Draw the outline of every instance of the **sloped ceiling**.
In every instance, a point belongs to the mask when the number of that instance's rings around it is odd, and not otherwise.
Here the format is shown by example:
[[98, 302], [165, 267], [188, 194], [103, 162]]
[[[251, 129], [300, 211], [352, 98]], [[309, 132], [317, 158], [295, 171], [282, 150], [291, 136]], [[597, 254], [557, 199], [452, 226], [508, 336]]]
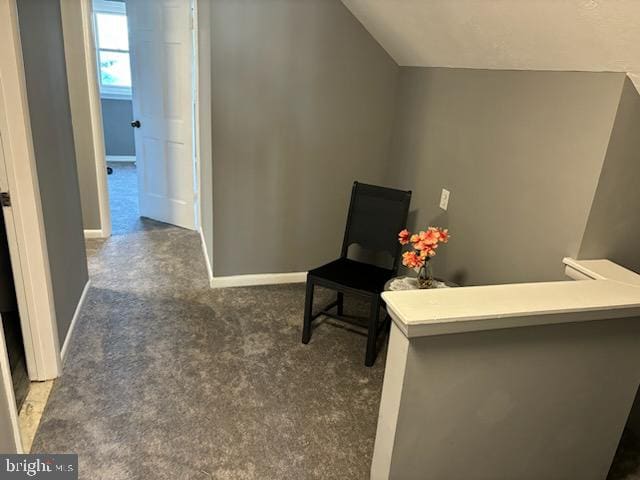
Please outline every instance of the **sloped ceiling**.
[[430, 66], [491, 69], [604, 71], [627, 72], [640, 90], [640, 0], [343, 0], [343, 2], [396, 61], [401, 66]]

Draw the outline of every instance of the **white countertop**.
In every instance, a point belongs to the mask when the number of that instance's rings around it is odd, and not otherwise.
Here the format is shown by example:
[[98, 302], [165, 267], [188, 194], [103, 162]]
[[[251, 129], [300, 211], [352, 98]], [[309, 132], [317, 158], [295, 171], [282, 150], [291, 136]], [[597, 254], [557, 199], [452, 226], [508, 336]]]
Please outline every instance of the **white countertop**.
[[599, 280], [548, 282], [424, 290], [385, 292], [382, 296], [395, 323], [407, 337], [412, 337], [495, 329], [626, 317], [640, 316], [640, 285], [605, 279]]

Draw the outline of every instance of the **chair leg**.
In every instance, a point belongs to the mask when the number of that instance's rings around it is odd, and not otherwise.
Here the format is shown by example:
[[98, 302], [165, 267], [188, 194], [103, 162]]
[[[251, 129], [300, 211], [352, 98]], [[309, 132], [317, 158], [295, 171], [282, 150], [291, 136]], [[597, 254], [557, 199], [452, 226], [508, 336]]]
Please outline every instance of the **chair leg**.
[[337, 314], [339, 315], [343, 315], [344, 311], [343, 307], [344, 305], [344, 295], [342, 292], [338, 292], [337, 295]]
[[314, 284], [311, 279], [307, 279], [306, 288], [304, 318], [302, 339], [302, 343], [306, 344], [310, 341], [312, 330], [312, 311], [314, 291]]
[[371, 302], [371, 308], [369, 320], [367, 339], [367, 343], [365, 359], [365, 366], [370, 367], [375, 363], [377, 353], [376, 349], [378, 333], [378, 323], [380, 304], [380, 296], [376, 295]]

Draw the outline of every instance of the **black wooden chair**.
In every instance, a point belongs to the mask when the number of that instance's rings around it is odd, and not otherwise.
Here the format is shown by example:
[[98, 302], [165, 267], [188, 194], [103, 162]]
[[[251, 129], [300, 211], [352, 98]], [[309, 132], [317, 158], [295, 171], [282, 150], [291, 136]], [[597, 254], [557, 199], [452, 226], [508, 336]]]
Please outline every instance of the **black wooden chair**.
[[[348, 214], [344, 239], [340, 258], [308, 272], [307, 278], [304, 320], [302, 341], [305, 345], [310, 341], [313, 320], [323, 314], [367, 329], [367, 343], [365, 359], [365, 366], [372, 366], [376, 358], [378, 333], [382, 328], [379, 319], [379, 312], [382, 300], [380, 296], [387, 281], [397, 274], [402, 246], [398, 243], [398, 233], [405, 228], [410, 203], [411, 191], [404, 191], [354, 182]], [[357, 318], [343, 315], [344, 293], [355, 294], [370, 300], [370, 312], [368, 318]], [[314, 289], [317, 285], [337, 291], [337, 299], [315, 314], [312, 312]], [[377, 262], [349, 259], [349, 247], [356, 243], [365, 254], [373, 255], [386, 254], [387, 265], [382, 266]], [[335, 313], [330, 311], [335, 307]]]

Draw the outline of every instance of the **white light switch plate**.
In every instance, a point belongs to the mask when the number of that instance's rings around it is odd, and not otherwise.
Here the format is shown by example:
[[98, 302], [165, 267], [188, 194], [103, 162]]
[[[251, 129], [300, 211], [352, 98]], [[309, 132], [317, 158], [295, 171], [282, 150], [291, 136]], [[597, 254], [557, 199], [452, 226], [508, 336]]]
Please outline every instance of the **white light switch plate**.
[[446, 211], [448, 207], [449, 197], [450, 199], [450, 191], [448, 190], [443, 188], [442, 190], [440, 202], [440, 208]]

